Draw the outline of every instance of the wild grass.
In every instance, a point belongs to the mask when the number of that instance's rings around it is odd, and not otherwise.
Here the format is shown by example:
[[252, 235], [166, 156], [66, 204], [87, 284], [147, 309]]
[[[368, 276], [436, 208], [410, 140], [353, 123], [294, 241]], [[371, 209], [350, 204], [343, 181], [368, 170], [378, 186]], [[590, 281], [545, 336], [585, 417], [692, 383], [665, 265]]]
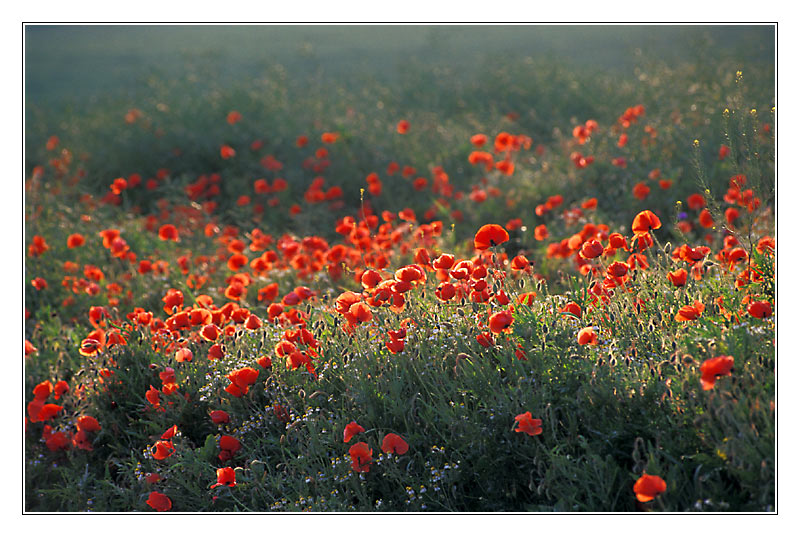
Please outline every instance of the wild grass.
[[[31, 104], [28, 111], [25, 192], [25, 339], [37, 349], [25, 355], [25, 404], [41, 382], [68, 382], [54, 417], [41, 421], [25, 407], [25, 511], [153, 511], [147, 502], [154, 490], [170, 498], [170, 511], [773, 511], [775, 507], [775, 315], [758, 318], [747, 310], [755, 301], [775, 305], [774, 90], [771, 65], [696, 58], [669, 64], [644, 58], [630, 75], [596, 74], [548, 60], [509, 55], [460, 74], [423, 61], [410, 62], [402, 78], [298, 79], [278, 65], [232, 83], [198, 62], [174, 77], [151, 77], [133, 100], [120, 91], [81, 111]], [[436, 297], [440, 280], [432, 267], [399, 298], [379, 306], [359, 278], [370, 267], [389, 280], [402, 266], [423, 265], [420, 248], [434, 260], [445, 252], [488, 269], [451, 301]], [[531, 137], [531, 145], [512, 152], [513, 175], [468, 164], [471, 151], [490, 149], [501, 132]], [[169, 329], [163, 323], [200, 304], [215, 315], [232, 302], [220, 323], [222, 358], [212, 360], [200, 325]], [[314, 366], [293, 368], [275, 349], [304, 326], [315, 340], [295, 342]], [[701, 363], [718, 356], [733, 356], [734, 367], [706, 391], [701, 385]], [[507, 227], [510, 240], [477, 252], [472, 239], [484, 223]], [[335, 308], [344, 291], [359, 293], [372, 318], [354, 322]], [[633, 485], [644, 473], [663, 477], [667, 489], [649, 502], [637, 501]], [[593, 237], [607, 249], [611, 232], [623, 235], [625, 246], [591, 259], [577, 253]], [[258, 377], [240, 398], [227, 391], [233, 371], [253, 367]], [[106, 343], [97, 354], [79, 351], [99, 325], [107, 336], [118, 330], [125, 343]], [[646, 209], [659, 216], [662, 226], [633, 240], [632, 219]], [[356, 471], [347, 450], [362, 441], [373, 451], [368, 471]], [[513, 321], [483, 346], [478, 336], [492, 332], [490, 315], [513, 309]], [[321, 202], [309, 196], [309, 186], [319, 177], [342, 194]], [[704, 228], [687, 199], [702, 194], [715, 226]], [[154, 446], [174, 424], [173, 453], [163, 460], [153, 458]], [[287, 180], [287, 190], [259, 195], [253, 185], [259, 178]], [[128, 250], [117, 256], [98, 234], [117, 228]], [[80, 416], [94, 417], [102, 428], [73, 443]], [[409, 443], [407, 453], [386, 453], [380, 445], [390, 432]], [[514, 431], [525, 411], [542, 422], [540, 435]], [[253, 329], [229, 317], [238, 306], [259, 318], [264, 325]], [[680, 323], [674, 316], [697, 300], [705, 309], [695, 320]], [[110, 196], [109, 184], [134, 173], [142, 182]], [[594, 119], [598, 128], [580, 145], [572, 129]], [[227, 266], [238, 239], [248, 262], [238, 269]], [[233, 468], [236, 486], [217, 486], [217, 469]], [[578, 246], [559, 256], [551, 247], [582, 233]], [[681, 257], [681, 246], [710, 248], [692, 263]], [[272, 302], [300, 313], [268, 321]], [[159, 239], [159, 227], [175, 224], [180, 242]], [[219, 440], [227, 434], [241, 445], [228, 459]], [[639, 104], [645, 112], [625, 128], [619, 118]], [[345, 444], [344, 427], [355, 420], [365, 430]], [[577, 331], [592, 326], [597, 344], [579, 344]], [[239, 299], [225, 294], [236, 277], [247, 282]], [[183, 304], [163, 309], [170, 289], [182, 291]], [[249, 265], [267, 250], [276, 254], [265, 270]], [[679, 288], [666, 276], [681, 267], [691, 272]], [[315, 293], [297, 303], [286, 296], [302, 285]], [[374, 171], [383, 185], [379, 196], [371, 192], [365, 178]], [[393, 353], [386, 344], [403, 327], [403, 349]], [[259, 300], [259, 288], [278, 283], [275, 299]], [[614, 280], [607, 272], [614, 261], [626, 265], [626, 274]], [[431, 190], [445, 172], [452, 194]], [[48, 250], [29, 253], [35, 235], [45, 239]], [[525, 270], [510, 267], [518, 253], [533, 263]], [[557, 194], [563, 199], [548, 212], [535, 209]], [[576, 167], [574, 153], [595, 157], [592, 165]], [[174, 369], [176, 391], [164, 388], [167, 368]], [[483, 149], [469, 143], [476, 132], [489, 136]], [[87, 242], [69, 249], [67, 237], [78, 232]], [[631, 193], [638, 182], [651, 188], [642, 200]], [[176, 361], [177, 348], [192, 350], [192, 361]], [[192, 198], [188, 193], [204, 176], [206, 191]], [[44, 442], [60, 431], [68, 440], [64, 446]], [[345, 217], [353, 217], [353, 231], [335, 231]], [[561, 310], [570, 301], [580, 306], [580, 318]], [[143, 259], [164, 264], [149, 272], [139, 270]], [[226, 411], [229, 423], [213, 423], [210, 413]], [[339, 133], [335, 144], [319, 141], [325, 132]], [[401, 118], [412, 125], [407, 135], [395, 130]], [[538, 225], [547, 225], [548, 239], [533, 237]], [[221, 145], [234, 147], [235, 157], [221, 158]], [[137, 322], [137, 312], [152, 312], [154, 321]], [[105, 307], [105, 316], [90, 319], [91, 307]], [[234, 125], [225, 120], [231, 110], [242, 115]], [[264, 168], [268, 154], [283, 167]], [[397, 218], [403, 209], [413, 209], [416, 218]], [[421, 176], [428, 184], [417, 191], [411, 184]], [[34, 278], [46, 279], [47, 288], [35, 289]], [[208, 193], [215, 173], [219, 192]], [[597, 209], [580, 207], [594, 197]], [[158, 390], [158, 408], [147, 396]], [[264, 245], [255, 229], [272, 238]]]

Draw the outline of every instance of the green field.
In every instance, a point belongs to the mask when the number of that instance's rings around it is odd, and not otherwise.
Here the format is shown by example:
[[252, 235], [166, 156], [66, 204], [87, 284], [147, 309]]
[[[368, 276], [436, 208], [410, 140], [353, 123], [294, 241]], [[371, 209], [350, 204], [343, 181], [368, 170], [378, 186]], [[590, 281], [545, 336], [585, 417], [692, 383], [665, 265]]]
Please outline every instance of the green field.
[[775, 26], [585, 26], [26, 26], [25, 31], [25, 498], [25, 512], [141, 511], [580, 512], [673, 511], [775, 512]]

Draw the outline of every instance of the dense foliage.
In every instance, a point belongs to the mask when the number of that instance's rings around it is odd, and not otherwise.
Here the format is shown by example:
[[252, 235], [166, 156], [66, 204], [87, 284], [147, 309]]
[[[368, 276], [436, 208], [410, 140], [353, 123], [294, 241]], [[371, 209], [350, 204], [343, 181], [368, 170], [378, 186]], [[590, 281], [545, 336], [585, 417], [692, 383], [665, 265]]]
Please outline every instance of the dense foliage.
[[772, 65], [693, 59], [671, 64], [645, 60], [627, 75], [590, 73], [550, 60], [511, 56], [488, 59], [480, 69], [459, 74], [440, 65], [410, 62], [402, 79], [292, 79], [279, 64], [255, 78], [230, 82], [203, 64], [190, 64], [180, 76], [152, 78], [132, 96], [120, 91], [83, 109], [29, 104], [25, 180], [25, 509], [29, 511], [630, 511], [772, 511], [775, 507], [775, 250], [774, 87]]

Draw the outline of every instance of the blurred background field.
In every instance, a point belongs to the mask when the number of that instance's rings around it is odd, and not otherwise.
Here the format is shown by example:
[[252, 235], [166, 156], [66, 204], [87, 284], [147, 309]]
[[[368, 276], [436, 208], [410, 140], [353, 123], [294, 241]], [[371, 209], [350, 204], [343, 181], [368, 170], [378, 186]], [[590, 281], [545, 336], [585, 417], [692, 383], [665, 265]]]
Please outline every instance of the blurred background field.
[[30, 26], [26, 27], [26, 95], [30, 104], [74, 100], [79, 103], [111, 91], [139, 92], [151, 74], [180, 76], [189, 65], [202, 63], [217, 70], [229, 83], [242, 77], [259, 77], [266, 65], [281, 63], [290, 75], [301, 79], [320, 74], [330, 78], [403, 77], [408, 66], [419, 62], [447, 65], [455, 73], [475, 73], [484, 63], [505, 58], [529, 57], [554, 60], [593, 73], [610, 72], [620, 77], [630, 73], [639, 62], [655, 60], [673, 64], [690, 61], [713, 63], [729, 55], [745, 62], [774, 63], [774, 26], [554, 26], [174, 26]]
[[[341, 132], [348, 160], [335, 159], [325, 175], [327, 182], [342, 187], [348, 208], [357, 207], [364, 177], [399, 159], [424, 175], [437, 165], [445, 168], [455, 189], [467, 191], [480, 180], [480, 171], [466, 165], [470, 135], [511, 131], [529, 136], [536, 146], [567, 153], [572, 127], [589, 119], [611, 126], [625, 109], [640, 104], [650, 111], [663, 143], [662, 162], [629, 152], [627, 178], [617, 178], [621, 171], [607, 163], [581, 175], [612, 200], [656, 166], [675, 183], [678, 196], [695, 187], [688, 148], [694, 138], [702, 139], [704, 155], [711, 158], [722, 142], [722, 108], [751, 103], [765, 119], [774, 103], [774, 26], [577, 26], [26, 26], [26, 173], [46, 158], [45, 141], [55, 134], [75, 155], [86, 154], [84, 187], [100, 195], [113, 178], [136, 172], [151, 177], [162, 167], [172, 172], [173, 184], [183, 186], [204, 173], [224, 172], [232, 192], [248, 188], [265, 171], [253, 153], [241, 154], [256, 139], [264, 143], [259, 155], [270, 154], [286, 165], [281, 174], [297, 192], [312, 182], [313, 174], [299, 170], [303, 155], [294, 145], [297, 136], [306, 135], [315, 143], [322, 131]], [[544, 172], [519, 167], [516, 183], [528, 194], [517, 201], [533, 203], [535, 197], [554, 194], [559, 174], [577, 179], [567, 160], [566, 169], [550, 161]], [[431, 197], [412, 192], [405, 183], [387, 183], [385, 197], [425, 211]], [[124, 115], [133, 108], [144, 117], [134, 128], [119, 128]], [[241, 157], [224, 163], [218, 155], [221, 143], [233, 146]], [[232, 109], [242, 113], [245, 121], [234, 130], [223, 119]], [[396, 137], [394, 127], [401, 118], [411, 122], [412, 136]], [[745, 84], [733, 84], [736, 71], [744, 72]]]

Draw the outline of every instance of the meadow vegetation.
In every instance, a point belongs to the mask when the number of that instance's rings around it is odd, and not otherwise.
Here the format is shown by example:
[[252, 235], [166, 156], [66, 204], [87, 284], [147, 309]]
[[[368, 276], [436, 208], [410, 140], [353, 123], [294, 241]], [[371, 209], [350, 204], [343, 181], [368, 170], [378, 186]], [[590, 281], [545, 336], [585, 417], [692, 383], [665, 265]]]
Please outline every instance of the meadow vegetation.
[[276, 60], [237, 77], [199, 55], [166, 72], [144, 71], [136, 86], [122, 84], [88, 100], [29, 99], [26, 110], [24, 340], [25, 511], [775, 511], [775, 96], [773, 59], [735, 56], [708, 44], [679, 59], [661, 60], [645, 53], [624, 58], [630, 67], [586, 66], [522, 51], [490, 55], [463, 71], [440, 59], [407, 58], [392, 76], [374, 69], [343, 76], [320, 61], [305, 74]]

